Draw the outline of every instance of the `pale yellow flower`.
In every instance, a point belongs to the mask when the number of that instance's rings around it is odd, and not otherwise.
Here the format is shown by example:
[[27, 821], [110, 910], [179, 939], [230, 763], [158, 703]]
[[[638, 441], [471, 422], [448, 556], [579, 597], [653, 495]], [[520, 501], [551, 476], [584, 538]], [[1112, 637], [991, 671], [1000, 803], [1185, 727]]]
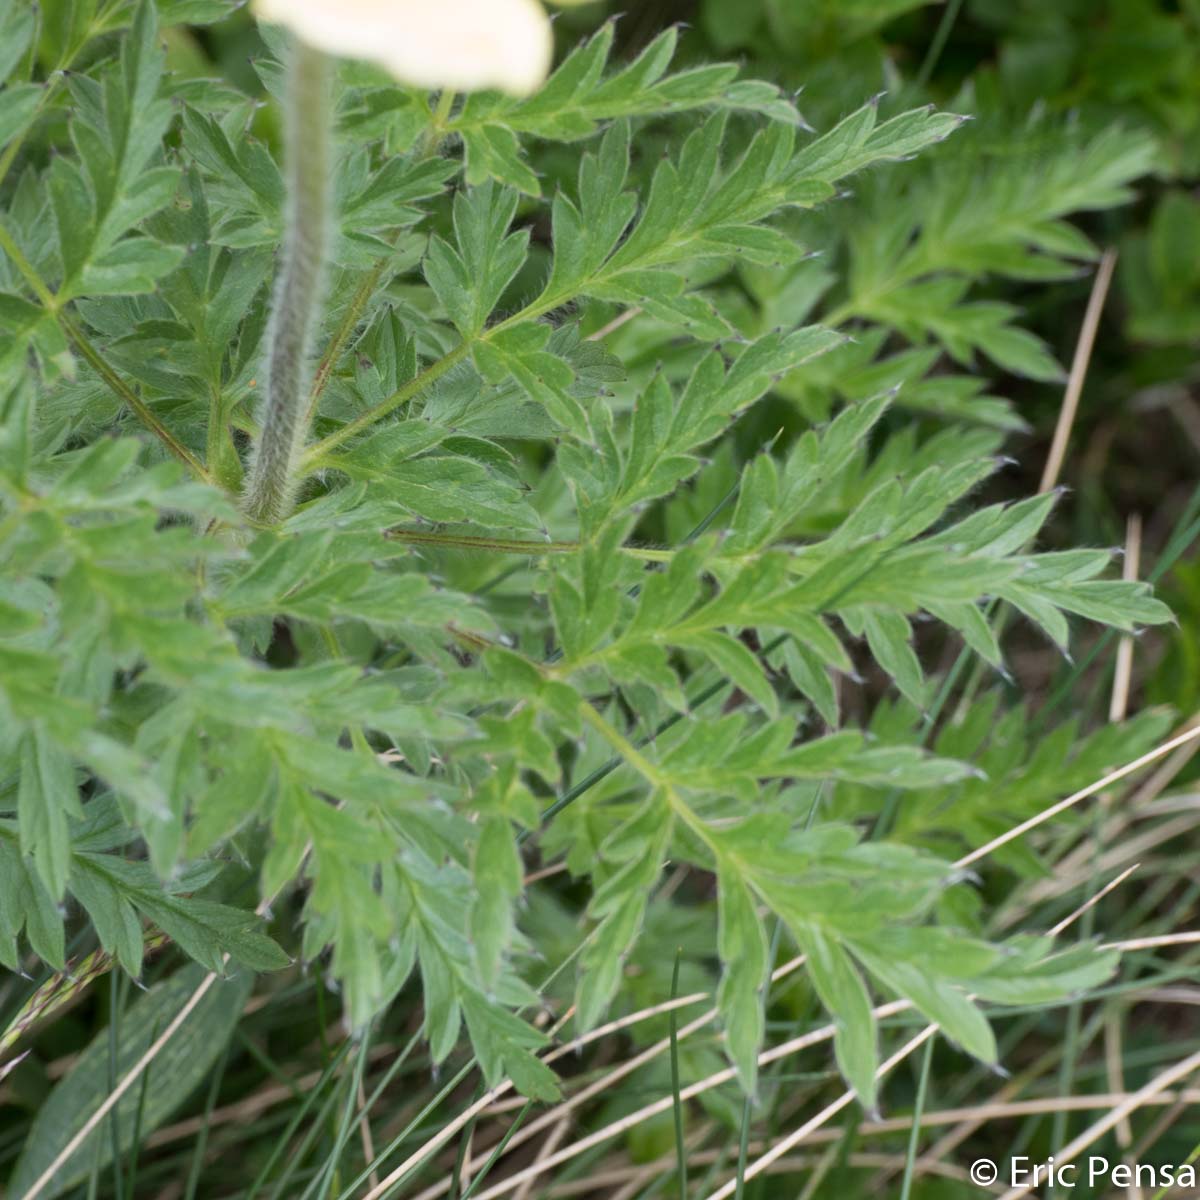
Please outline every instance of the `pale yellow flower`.
[[550, 20], [538, 0], [255, 0], [254, 10], [261, 19], [284, 26], [309, 45], [341, 57], [362, 59], [384, 66], [398, 81], [415, 87], [469, 91], [494, 88], [521, 96], [535, 91], [549, 72], [552, 54]]

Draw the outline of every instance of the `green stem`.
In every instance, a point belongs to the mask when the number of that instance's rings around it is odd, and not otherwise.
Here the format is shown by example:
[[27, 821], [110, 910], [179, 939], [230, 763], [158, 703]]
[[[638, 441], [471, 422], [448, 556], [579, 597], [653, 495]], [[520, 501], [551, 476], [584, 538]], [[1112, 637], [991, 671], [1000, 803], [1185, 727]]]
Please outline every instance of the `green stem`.
[[296, 468], [307, 432], [311, 347], [321, 308], [321, 292], [329, 237], [331, 153], [327, 60], [322, 53], [297, 41], [293, 47], [288, 73], [285, 120], [287, 177], [290, 207], [269, 330], [262, 429], [243, 497], [243, 509], [252, 520], [276, 523], [291, 514], [297, 482]]
[[681, 820], [716, 857], [720, 854], [720, 848], [706, 822], [693, 811], [680, 795], [668, 776], [664, 775], [654, 763], [641, 753], [641, 747], [650, 744], [650, 738], [636, 745], [611, 723], [589, 702], [580, 704], [580, 711], [584, 719], [610, 746], [625, 763], [636, 771], [650, 786], [661, 790], [673, 815]]
[[443, 139], [449, 131], [450, 117], [457, 94], [451, 89], [443, 89], [439, 96], [436, 107], [430, 110], [430, 121], [423, 134], [419, 147], [419, 158], [426, 158], [435, 153]]
[[[424, 545], [467, 550], [479, 550], [541, 557], [550, 554], [577, 553], [582, 545], [577, 541], [541, 541], [413, 530], [396, 528], [387, 530], [384, 536], [391, 540], [412, 545]], [[674, 554], [673, 550], [623, 545], [620, 552], [643, 561], [670, 562]]]
[[415, 397], [469, 354], [472, 347], [470, 340], [461, 343], [441, 358], [433, 362], [414, 378], [390, 396], [357, 418], [349, 422], [309, 448], [304, 457], [306, 471], [316, 470], [327, 453], [364, 432], [407, 401]]
[[949, 0], [945, 8], [931, 44], [918, 72], [916, 79], [917, 86], [922, 88], [927, 85], [937, 64], [962, 7], [962, 0]]
[[56, 314], [59, 324], [76, 350], [107, 385], [161, 441], [174, 456], [189, 467], [196, 478], [205, 482], [212, 482], [209, 473], [196, 456], [164, 425], [150, 408], [116, 372], [95, 348], [72, 318], [63, 309], [57, 309]]
[[49, 316], [53, 318], [79, 355], [84, 358], [106, 384], [164, 444], [178, 459], [186, 464], [199, 479], [209, 481], [209, 476], [202, 463], [171, 432], [107, 362], [72, 318], [29, 261], [4, 224], [0, 221], [0, 249], [15, 265]]
[[352, 298], [340, 324], [323, 355], [315, 373], [307, 409], [307, 419], [310, 423], [314, 416], [322, 394], [342, 352], [358, 324], [366, 307], [379, 285], [387, 266], [388, 259], [379, 262], [362, 282]]
[[58, 305], [57, 300], [4, 225], [0, 222], [0, 247], [17, 268], [47, 312], [54, 316], [58, 316]]

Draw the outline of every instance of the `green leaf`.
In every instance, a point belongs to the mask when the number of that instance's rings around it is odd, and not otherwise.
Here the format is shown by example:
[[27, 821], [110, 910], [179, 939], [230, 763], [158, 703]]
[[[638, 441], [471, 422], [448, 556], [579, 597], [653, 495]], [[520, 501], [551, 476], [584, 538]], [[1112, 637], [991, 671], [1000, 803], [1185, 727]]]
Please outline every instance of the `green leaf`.
[[34, 953], [53, 969], [62, 970], [65, 966], [65, 938], [60, 910], [38, 874], [20, 853], [15, 839], [0, 837], [0, 913], [0, 961], [13, 972], [21, 970], [21, 958], [17, 951], [17, 938], [23, 928]]
[[723, 967], [717, 1002], [724, 1030], [726, 1051], [737, 1070], [743, 1089], [751, 1096], [756, 1090], [758, 1067], [757, 1057], [762, 1043], [765, 1024], [764, 1007], [768, 957], [768, 945], [765, 931], [756, 911], [754, 898], [734, 865], [722, 862], [718, 875], [719, 919], [718, 928], [718, 950]]
[[61, 901], [66, 886], [70, 857], [69, 818], [82, 816], [72, 763], [64, 751], [36, 726], [23, 739], [18, 796], [18, 817], [20, 825], [22, 852], [32, 855], [40, 877], [55, 900]]
[[1105, 951], [1093, 944], [1078, 944], [1054, 954], [1052, 939], [1019, 935], [1005, 944], [1006, 954], [991, 969], [972, 978], [969, 987], [982, 998], [1000, 1004], [1023, 1005], [1052, 1004], [1102, 985], [1114, 975], [1119, 958], [1115, 951]]
[[866, 1109], [871, 1112], [876, 1105], [878, 1054], [876, 1025], [870, 998], [861, 977], [847, 953], [816, 926], [809, 924], [792, 929], [807, 958], [806, 967], [822, 1003], [833, 1018], [835, 1028], [834, 1047], [839, 1068]]
[[[901, 614], [867, 609], [862, 612], [862, 625], [873, 656], [879, 664], [895, 681], [902, 694], [918, 708], [924, 708], [927, 688], [920, 664], [912, 645], [912, 630], [907, 620]], [[843, 609], [843, 617], [850, 615]]]
[[74, 894], [77, 881], [81, 881], [79, 898], [87, 908], [89, 897], [117, 907], [116, 920], [108, 922], [113, 936], [112, 949], [130, 951], [126, 904], [134, 908], [169, 935], [186, 953], [210, 971], [225, 973], [225, 955], [254, 971], [279, 970], [291, 961], [274, 941], [261, 932], [261, 921], [253, 913], [193, 896], [174, 895], [160, 884], [147, 863], [122, 860], [114, 855], [77, 852], [71, 868], [69, 887]]
[[32, 83], [6, 85], [0, 92], [0, 149], [25, 133], [37, 112], [44, 96], [44, 86]]
[[705, 356], [691, 375], [682, 395], [677, 398], [662, 375], [656, 378], [637, 404], [630, 445], [615, 503], [625, 508], [668, 493], [701, 466], [693, 452], [723, 432], [730, 420], [769, 391], [774, 381], [784, 373], [793, 371], [839, 345], [844, 339], [838, 334], [815, 326], [788, 333], [771, 333], [744, 347], [728, 368], [716, 351]]
[[561, 1097], [555, 1074], [530, 1052], [530, 1048], [541, 1046], [544, 1040], [536, 1031], [497, 1005], [488, 1003], [476, 994], [468, 993], [463, 996], [463, 1013], [486, 1078], [493, 1087], [506, 1075], [511, 1078], [516, 1089], [530, 1099], [553, 1102]]
[[[18, 0], [3, 0], [0, 4], [0, 26], [5, 32], [4, 43], [0, 50], [0, 83], [6, 82], [27, 52], [37, 27], [37, 15], [34, 9], [24, 5]], [[7, 87], [0, 97], [7, 96], [12, 89]], [[7, 139], [0, 135], [0, 148]]]
[[51, 169], [50, 191], [57, 218], [65, 274], [57, 293], [61, 301], [92, 291], [121, 294], [151, 290], [155, 280], [180, 262], [182, 251], [144, 238], [122, 241], [127, 233], [172, 201], [180, 177], [177, 169], [153, 164], [174, 110], [159, 94], [163, 66], [154, 3], [139, 0], [128, 36], [121, 41], [120, 60], [106, 73], [102, 102], [79, 106], [72, 122], [72, 134], [83, 170], [61, 159]]
[[193, 161], [209, 176], [218, 181], [214, 195], [222, 201], [211, 235], [215, 243], [241, 248], [277, 244], [282, 228], [282, 213], [284, 202], [284, 185], [278, 168], [263, 145], [250, 137], [231, 139], [217, 120], [188, 106], [183, 112], [183, 144]]
[[122, 890], [111, 882], [103, 873], [77, 868], [72, 874], [70, 884], [72, 894], [85, 909], [95, 928], [102, 947], [116, 957], [125, 971], [136, 979], [141, 973], [144, 946], [142, 926], [133, 905]]
[[751, 651], [740, 641], [718, 631], [710, 631], [679, 642], [682, 647], [696, 649], [707, 657], [737, 687], [743, 691], [771, 717], [778, 715], [778, 701], [773, 687], [765, 675], [762, 667]]
[[527, 230], [508, 232], [517, 207], [517, 194], [488, 183], [457, 194], [454, 204], [455, 246], [435, 235], [431, 240], [424, 266], [425, 276], [450, 318], [465, 338], [479, 333], [509, 284], [523, 264], [528, 250], [529, 234]]
[[619, 863], [604, 879], [592, 897], [589, 914], [600, 919], [580, 960], [580, 973], [576, 991], [577, 1021], [582, 1030], [592, 1029], [602, 1016], [617, 989], [625, 954], [637, 935], [644, 918], [650, 888], [661, 870], [662, 858], [671, 830], [670, 812], [664, 795], [655, 792], [606, 842], [601, 853]]
[[[84, 1180], [93, 1169], [104, 1170], [116, 1149], [123, 1154], [131, 1148], [137, 1130], [144, 1137], [164, 1123], [202, 1082], [232, 1034], [253, 984], [253, 976], [243, 971], [226, 980], [214, 980], [147, 1069], [145, 1082], [130, 1087], [114, 1108], [115, 1122], [100, 1122], [61, 1167], [41, 1194], [48, 1197], [60, 1195]], [[23, 1195], [90, 1118], [111, 1090], [111, 1072], [122, 1079], [173, 1021], [205, 980], [205, 971], [192, 964], [136, 999], [126, 1012], [117, 1016], [115, 1063], [110, 1063], [109, 1033], [103, 1029], [78, 1058], [39, 1110], [9, 1184], [14, 1195]], [[113, 1127], [121, 1131], [114, 1144]]]
[[471, 914], [472, 941], [479, 970], [482, 990], [490, 994], [499, 979], [502, 956], [509, 946], [513, 930], [512, 906], [523, 887], [523, 868], [510, 821], [501, 817], [492, 817], [483, 824], [474, 856], [474, 874], [477, 891]]
[[678, 30], [668, 28], [650, 43], [635, 61], [607, 76], [603, 72], [612, 48], [615, 25], [610, 21], [589, 41], [574, 50], [535, 95], [519, 101], [490, 93], [473, 93], [450, 123], [450, 130], [462, 137], [466, 152], [468, 182], [478, 184], [490, 176], [532, 195], [541, 194], [538, 178], [523, 159], [519, 134], [568, 143], [591, 135], [604, 123], [641, 116], [648, 117], [712, 107], [758, 113], [789, 124], [801, 124], [798, 112], [775, 86], [757, 81], [737, 81], [738, 68], [731, 64], [707, 64], [672, 75], [666, 74], [677, 44]]
[[502, 385], [511, 380], [518, 384], [531, 399], [542, 406], [556, 426], [580, 438], [587, 438], [590, 433], [588, 418], [582, 406], [572, 393], [576, 377], [569, 363], [547, 349], [552, 333], [550, 326], [531, 323], [498, 333], [485, 342], [477, 344], [473, 355], [484, 379], [496, 385]]
[[939, 1025], [943, 1033], [970, 1054], [985, 1063], [992, 1064], [997, 1061], [997, 1050], [994, 1036], [986, 1019], [964, 991], [960, 987], [932, 976], [921, 966], [887, 959], [878, 955], [866, 953], [856, 946], [855, 953], [873, 974], [899, 995], [910, 1000], [922, 1014]]

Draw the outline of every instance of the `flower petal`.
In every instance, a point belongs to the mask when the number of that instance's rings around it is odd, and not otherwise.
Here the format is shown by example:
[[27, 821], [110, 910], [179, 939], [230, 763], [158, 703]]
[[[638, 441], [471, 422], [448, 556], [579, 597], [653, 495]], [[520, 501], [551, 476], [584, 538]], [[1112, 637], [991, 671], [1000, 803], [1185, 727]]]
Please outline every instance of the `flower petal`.
[[254, 7], [258, 18], [283, 25], [308, 44], [338, 56], [364, 59], [382, 65], [402, 83], [418, 87], [467, 91], [495, 88], [519, 95], [531, 94], [549, 74], [553, 47], [549, 18], [537, 0], [256, 0]]

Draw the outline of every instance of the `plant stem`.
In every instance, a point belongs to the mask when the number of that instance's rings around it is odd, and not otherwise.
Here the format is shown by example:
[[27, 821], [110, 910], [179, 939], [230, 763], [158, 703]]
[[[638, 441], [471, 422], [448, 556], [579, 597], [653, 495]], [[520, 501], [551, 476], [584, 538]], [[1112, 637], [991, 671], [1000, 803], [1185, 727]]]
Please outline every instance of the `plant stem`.
[[[577, 541], [541, 541], [485, 536], [478, 536], [397, 528], [384, 531], [385, 538], [407, 544], [519, 554], [535, 558], [551, 554], [577, 553], [582, 545]], [[674, 550], [622, 545], [619, 552], [644, 561], [669, 563], [675, 554]], [[330, 465], [337, 466], [337, 460], [331, 460]]]
[[243, 497], [243, 510], [254, 520], [271, 523], [284, 519], [292, 510], [297, 482], [295, 467], [307, 433], [311, 346], [319, 316], [330, 220], [331, 132], [329, 118], [327, 61], [322, 53], [298, 41], [293, 45], [288, 73], [285, 120], [289, 212], [269, 330], [262, 429]]
[[163, 443], [174, 456], [187, 465], [198, 479], [208, 482], [209, 476], [203, 464], [171, 432], [101, 355], [24, 254], [6, 227], [0, 221], [0, 250], [13, 262], [45, 310], [57, 323], [74, 348], [88, 363], [106, 384]]
[[[678, 1187], [680, 1200], [688, 1200], [688, 1175], [680, 1081], [678, 1045], [677, 1011], [673, 1008], [669, 1015], [670, 1065]], [[682, 951], [681, 947], [676, 950], [672, 979], [670, 1000], [674, 1001], [679, 993], [679, 974]]]
[[377, 289], [389, 262], [386, 258], [379, 262], [362, 282], [352, 298], [344, 316], [317, 367], [311, 388], [306, 417], [310, 422], [315, 414], [322, 393], [336, 365], [339, 357], [354, 331], [367, 305]]
[[930, 79], [961, 10], [963, 0], [949, 0], [944, 10], [933, 39], [916, 77], [917, 87], [924, 87]]
[[462, 342], [442, 357], [429, 365], [415, 377], [391, 395], [360, 416], [348, 422], [309, 448], [305, 456], [307, 470], [315, 470], [320, 466], [324, 455], [369, 429], [398, 407], [416, 396], [469, 355], [473, 345], [471, 339]]

